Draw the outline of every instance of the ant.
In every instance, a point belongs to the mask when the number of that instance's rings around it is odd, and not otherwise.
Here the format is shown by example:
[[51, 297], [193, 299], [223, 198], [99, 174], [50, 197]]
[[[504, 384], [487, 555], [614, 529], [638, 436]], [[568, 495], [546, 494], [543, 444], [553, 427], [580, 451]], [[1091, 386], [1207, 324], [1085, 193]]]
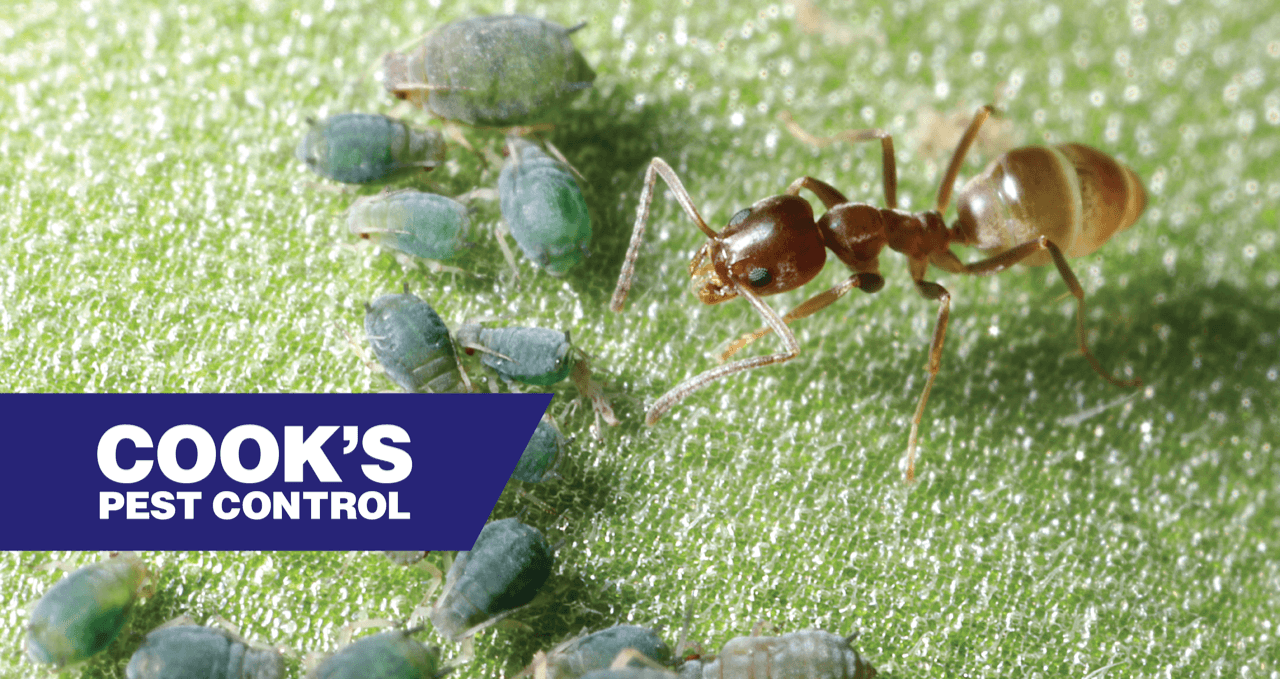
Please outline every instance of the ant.
[[[799, 344], [788, 324], [824, 309], [855, 288], [871, 294], [883, 289], [884, 280], [879, 271], [879, 253], [886, 246], [906, 255], [909, 272], [920, 295], [940, 304], [928, 361], [928, 376], [911, 424], [907, 454], [906, 481], [913, 482], [919, 426], [940, 363], [952, 296], [946, 288], [925, 278], [929, 264], [953, 274], [995, 275], [1017, 263], [1035, 266], [1053, 263], [1077, 302], [1077, 331], [1080, 351], [1102, 378], [1119, 387], [1141, 386], [1141, 381], [1116, 379], [1106, 372], [1088, 349], [1084, 327], [1084, 292], [1066, 259], [1091, 254], [1116, 233], [1133, 225], [1146, 206], [1146, 193], [1134, 171], [1102, 152], [1077, 143], [1017, 148], [997, 158], [962, 188], [957, 198], [958, 219], [949, 228], [943, 219], [958, 172], [982, 125], [994, 110], [989, 105], [979, 108], [954, 152], [931, 210], [913, 213], [897, 209], [895, 158], [891, 134], [879, 129], [849, 130], [834, 138], [854, 142], [880, 140], [886, 209], [852, 201], [825, 182], [806, 176], [793, 181], [783, 195], [770, 196], [734, 214], [719, 234], [706, 225], [678, 176], [663, 159], [654, 157], [645, 175], [633, 235], [610, 306], [619, 313], [629, 291], [658, 175], [664, 179], [689, 218], [710, 238], [692, 258], [688, 269], [702, 303], [715, 304], [739, 297], [748, 300], [768, 326], [739, 337], [720, 357], [726, 361], [746, 345], [772, 332], [782, 340], [784, 352], [733, 361], [693, 376], [662, 395], [647, 412], [646, 423], [652, 425], [682, 398], [724, 376], [791, 360], [799, 354]], [[823, 268], [828, 248], [854, 273], [848, 279], [807, 299], [782, 317], [760, 298], [798, 288], [813, 279]], [[991, 255], [966, 265], [949, 249], [952, 244], [973, 246]], [[810, 203], [798, 195], [805, 188], [817, 196], [828, 211], [816, 220]], [[831, 141], [814, 138], [789, 122], [793, 134], [812, 143]]]

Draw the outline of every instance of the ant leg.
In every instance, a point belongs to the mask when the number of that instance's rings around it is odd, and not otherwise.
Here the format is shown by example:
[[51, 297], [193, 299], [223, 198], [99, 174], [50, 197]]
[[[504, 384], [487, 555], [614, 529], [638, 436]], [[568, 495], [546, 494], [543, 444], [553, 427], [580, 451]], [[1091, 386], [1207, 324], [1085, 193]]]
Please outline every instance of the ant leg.
[[786, 350], [782, 353], [743, 359], [708, 370], [681, 383], [660, 397], [650, 409], [646, 416], [646, 424], [653, 425], [676, 403], [693, 392], [720, 378], [739, 372], [787, 361], [799, 355], [799, 345], [794, 334], [775, 311], [762, 301], [760, 297], [745, 287], [735, 283], [735, 287], [739, 294], [751, 304], [783, 342]]
[[647, 170], [637, 209], [637, 216], [631, 240], [611, 302], [610, 308], [615, 312], [621, 312], [630, 288], [635, 266], [649, 213], [656, 179], [660, 175], [671, 189], [676, 199], [693, 222], [710, 238], [716, 238], [718, 234], [707, 225], [699, 213], [691, 197], [674, 171], [661, 157], [654, 157]]
[[993, 112], [992, 106], [988, 104], [978, 109], [973, 119], [956, 148], [940, 186], [935, 206], [935, 210], [940, 214], [944, 213], [949, 203], [954, 184], [961, 165], [970, 148], [975, 140], [982, 124]]
[[817, 137], [807, 132], [794, 121], [788, 112], [784, 111], [778, 114], [778, 118], [783, 121], [791, 134], [802, 141], [814, 146], [822, 147], [838, 141], [845, 141], [853, 143], [880, 139], [882, 146], [882, 154], [884, 190], [887, 208], [897, 209], [896, 192], [896, 163], [892, 138], [891, 134], [879, 129], [862, 129], [842, 131], [831, 137]]
[[826, 183], [811, 177], [806, 176], [797, 179], [786, 189], [785, 194], [793, 196], [798, 196], [802, 188], [807, 188], [817, 196], [828, 210], [840, 204], [850, 202], [843, 194], [833, 187]]
[[[793, 321], [807, 317], [830, 305], [856, 287], [868, 293], [874, 293], [883, 288], [884, 280], [881, 275], [873, 273], [857, 273], [837, 285], [806, 300], [788, 312], [783, 318], [783, 322], [789, 324]], [[773, 331], [770, 327], [765, 327], [744, 335], [734, 341], [720, 357], [722, 361], [727, 360], [743, 348]]]
[[1141, 387], [1142, 379], [1124, 380], [1113, 377], [1103, 369], [1100, 363], [1088, 348], [1084, 324], [1085, 305], [1083, 289], [1058, 246], [1043, 235], [995, 256], [967, 264], [962, 263], [949, 249], [945, 255], [935, 255], [939, 259], [933, 263], [946, 270], [974, 275], [990, 275], [1001, 271], [1038, 252], [1048, 250], [1059, 273], [1070, 292], [1077, 299], [1077, 332], [1080, 351], [1096, 372], [1111, 384], [1118, 387]]
[[906, 478], [907, 483], [913, 483], [915, 479], [915, 459], [918, 442], [919, 425], [937, 373], [939, 372], [941, 355], [949, 318], [950, 294], [944, 287], [936, 283], [916, 279], [915, 283], [920, 294], [927, 299], [939, 300], [941, 302], [930, 349], [928, 367], [928, 377], [911, 424], [908, 444]]

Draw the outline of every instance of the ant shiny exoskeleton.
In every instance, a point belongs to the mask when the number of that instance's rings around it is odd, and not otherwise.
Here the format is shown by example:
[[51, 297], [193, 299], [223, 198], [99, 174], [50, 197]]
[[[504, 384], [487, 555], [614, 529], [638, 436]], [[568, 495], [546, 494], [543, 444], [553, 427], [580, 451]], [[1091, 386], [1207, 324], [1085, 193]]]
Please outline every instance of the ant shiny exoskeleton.
[[[719, 234], [707, 226], [677, 175], [662, 158], [653, 158], [646, 174], [633, 234], [610, 307], [620, 312], [630, 287], [657, 176], [664, 179], [687, 214], [710, 239], [695, 254], [688, 267], [700, 300], [711, 305], [742, 296], [757, 310], [768, 326], [738, 338], [721, 356], [725, 360], [751, 342], [773, 331], [782, 339], [785, 352], [737, 360], [696, 375], [663, 394], [647, 413], [646, 423], [652, 425], [679, 400], [723, 376], [792, 359], [799, 354], [799, 344], [787, 324], [825, 308], [854, 288], [873, 294], [883, 287], [878, 258], [885, 245], [906, 255], [911, 276], [921, 296], [941, 302], [928, 361], [928, 376], [912, 421], [907, 454], [907, 480], [913, 480], [919, 426], [940, 361], [948, 321], [950, 294], [942, 285], [924, 279], [929, 264], [952, 273], [990, 275], [1018, 263], [1036, 266], [1053, 262], [1077, 303], [1077, 326], [1080, 350], [1099, 375], [1118, 386], [1139, 386], [1140, 380], [1120, 380], [1106, 373], [1088, 348], [1084, 328], [1084, 291], [1065, 260], [1090, 254], [1116, 233], [1132, 225], [1146, 206], [1146, 193], [1133, 171], [1100, 151], [1080, 144], [1022, 147], [1002, 155], [962, 188], [957, 198], [958, 219], [948, 228], [943, 219], [961, 163], [992, 108], [980, 107], [955, 150], [940, 187], [934, 209], [917, 213], [897, 209], [895, 161], [891, 134], [877, 129], [847, 131], [837, 138], [852, 142], [881, 140], [886, 209], [850, 201], [831, 185], [807, 176], [795, 180], [782, 195], [768, 197], [733, 215]], [[824, 267], [828, 248], [854, 272], [847, 280], [806, 300], [782, 317], [760, 298], [798, 288], [813, 279]], [[952, 244], [974, 246], [993, 255], [966, 265], [949, 249]], [[798, 193], [807, 188], [820, 199], [828, 211], [815, 221], [813, 208]], [[792, 127], [798, 137], [808, 136]]]

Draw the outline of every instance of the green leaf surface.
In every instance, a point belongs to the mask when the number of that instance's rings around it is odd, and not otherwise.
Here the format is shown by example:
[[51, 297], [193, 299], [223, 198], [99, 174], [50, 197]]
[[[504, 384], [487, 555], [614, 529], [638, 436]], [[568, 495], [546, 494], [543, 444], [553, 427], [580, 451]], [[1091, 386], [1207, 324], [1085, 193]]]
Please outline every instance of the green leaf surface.
[[[487, 316], [568, 330], [601, 376], [623, 424], [592, 438], [590, 410], [567, 385], [550, 407], [573, 442], [559, 481], [503, 495], [494, 517], [521, 514], [559, 544], [556, 571], [542, 599], [476, 638], [474, 659], [454, 676], [507, 677], [567, 636], [617, 623], [662, 624], [673, 644], [690, 609], [688, 636], [710, 654], [763, 619], [782, 632], [808, 627], [861, 634], [856, 646], [887, 677], [1080, 677], [1117, 662], [1109, 677], [1274, 676], [1280, 669], [1280, 460], [1277, 456], [1280, 301], [1276, 246], [1280, 140], [1280, 15], [1266, 4], [1206, 0], [1054, 3], [963, 0], [761, 5], [643, 0], [601, 3], [146, 2], [13, 2], [0, 9], [0, 224], [0, 392], [369, 392], [394, 388], [361, 360], [363, 303], [408, 283], [451, 323]], [[856, 201], [882, 202], [878, 144], [808, 146], [790, 135], [777, 115], [784, 110], [815, 135], [876, 126], [895, 136], [902, 207], [930, 208], [951, 149], [946, 133], [993, 99], [1001, 112], [960, 173], [967, 179], [1009, 144], [1081, 141], [1122, 159], [1145, 181], [1151, 202], [1138, 224], [1072, 265], [1087, 294], [1089, 343], [1106, 370], [1144, 379], [1143, 389], [1118, 389], [1098, 377], [1076, 350], [1074, 305], [1053, 268], [1017, 269], [986, 279], [931, 273], [953, 294], [947, 345], [922, 424], [918, 483], [902, 483], [907, 433], [921, 389], [938, 305], [916, 295], [900, 254], [883, 255], [884, 291], [850, 296], [794, 326], [802, 349], [797, 359], [719, 381], [683, 400], [653, 428], [642, 424], [646, 408], [672, 385], [712, 367], [729, 341], [762, 323], [743, 301], [703, 307], [688, 291], [686, 263], [705, 239], [660, 184], [626, 311], [606, 310], [631, 233], [644, 170], [654, 155], [670, 161], [712, 227], [805, 174], [831, 182]], [[501, 219], [495, 202], [477, 201], [465, 275], [404, 268], [385, 252], [352, 246], [342, 212], [357, 197], [309, 174], [291, 155], [309, 116], [368, 110], [439, 125], [387, 97], [374, 78], [379, 55], [448, 20], [513, 10], [585, 27], [573, 39], [599, 74], [595, 87], [565, 112], [549, 138], [581, 172], [595, 232], [590, 259], [559, 280], [518, 256], [521, 282], [513, 281], [492, 233]], [[175, 615], [232, 620], [246, 636], [304, 654], [334, 651], [342, 625], [363, 618], [411, 619], [432, 578], [369, 553], [144, 553], [158, 585], [114, 645], [75, 672], [117, 678], [145, 632]], [[0, 554], [0, 676], [45, 676], [21, 654], [25, 607], [61, 576], [35, 567], [55, 559], [88, 564], [98, 554]], [[394, 182], [452, 196], [496, 184], [498, 168], [455, 146], [445, 167]], [[849, 274], [833, 263], [808, 287], [765, 300], [781, 312]], [[469, 141], [492, 155], [502, 147], [498, 132], [465, 129]], [[429, 631], [419, 634], [453, 659], [462, 651]], [[746, 351], [763, 356], [781, 346], [769, 337]], [[489, 376], [475, 359], [466, 366], [483, 385]]]

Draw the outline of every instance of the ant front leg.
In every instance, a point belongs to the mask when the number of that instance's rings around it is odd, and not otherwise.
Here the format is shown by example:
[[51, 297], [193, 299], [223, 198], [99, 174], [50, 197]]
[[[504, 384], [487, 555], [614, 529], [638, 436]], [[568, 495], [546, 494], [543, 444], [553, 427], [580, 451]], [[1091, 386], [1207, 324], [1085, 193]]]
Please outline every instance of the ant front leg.
[[681, 383], [659, 398], [646, 415], [646, 424], [653, 425], [676, 403], [688, 395], [718, 379], [739, 372], [766, 366], [787, 361], [799, 355], [799, 344], [794, 334], [779, 315], [775, 311], [762, 301], [760, 297], [745, 287], [735, 284], [738, 294], [749, 302], [764, 319], [770, 329], [780, 337], [785, 347], [785, 352], [761, 357], [743, 359], [708, 370]]
[[[883, 288], [884, 280], [880, 274], [870, 273], [856, 273], [835, 286], [813, 296], [791, 310], [783, 318], [783, 322], [789, 325], [792, 321], [807, 317], [828, 306], [856, 287], [871, 294]], [[771, 327], [765, 327], [743, 335], [732, 343], [720, 357], [721, 361], [726, 361], [743, 348], [773, 331]]]
[[661, 157], [654, 157], [647, 170], [637, 209], [637, 216], [631, 240], [610, 305], [613, 312], [620, 312], [624, 306], [634, 273], [635, 262], [638, 256], [650, 210], [656, 178], [660, 175], [671, 189], [676, 199], [693, 222], [709, 237], [713, 239], [719, 235], [707, 225], [699, 213], [690, 195], [672, 168]]

